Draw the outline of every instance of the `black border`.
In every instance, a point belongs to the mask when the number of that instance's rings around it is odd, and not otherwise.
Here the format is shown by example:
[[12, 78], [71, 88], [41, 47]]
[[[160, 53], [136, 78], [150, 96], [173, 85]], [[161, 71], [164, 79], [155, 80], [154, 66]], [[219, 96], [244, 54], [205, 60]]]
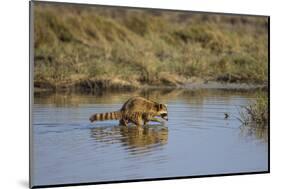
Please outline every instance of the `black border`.
[[[103, 184], [126, 183], [136, 182], [151, 181], [155, 181], [168, 180], [179, 179], [202, 178], [213, 177], [232, 176], [245, 175], [262, 174], [266, 174], [270, 173], [270, 16], [268, 15], [241, 14], [235, 13], [210, 12], [198, 11], [185, 10], [165, 9], [157, 8], [137, 7], [129, 6], [107, 5], [94, 4], [82, 3], [58, 2], [35, 0], [37, 1], [31, 0], [29, 3], [29, 188], [43, 188], [60, 187], [75, 186], [94, 185]], [[208, 14], [240, 16], [268, 17], [268, 118], [269, 116], [268, 123], [268, 170], [266, 171], [251, 172], [229, 173], [216, 174], [202, 175], [186, 176], [168, 177], [156, 178], [140, 179], [120, 180], [104, 181], [96, 182], [74, 183], [64, 184], [42, 185], [36, 185], [32, 186], [31, 179], [31, 166], [32, 162], [31, 161], [32, 151], [31, 146], [32, 142], [31, 139], [32, 133], [31, 133], [32, 105], [33, 102], [32, 87], [31, 71], [33, 67], [33, 61], [31, 61], [31, 55], [33, 55], [33, 45], [30, 43], [33, 38], [33, 26], [32, 26], [34, 18], [33, 17], [32, 8], [34, 2], [37, 3], [41, 3], [59, 5], [70, 5], [87, 6], [91, 6], [109, 8], [127, 8], [131, 9], [152, 10], [166, 11], [187, 12], [193, 13]]]
[[269, 117], [268, 122], [268, 173], [270, 173], [270, 16], [268, 16], [268, 119]]

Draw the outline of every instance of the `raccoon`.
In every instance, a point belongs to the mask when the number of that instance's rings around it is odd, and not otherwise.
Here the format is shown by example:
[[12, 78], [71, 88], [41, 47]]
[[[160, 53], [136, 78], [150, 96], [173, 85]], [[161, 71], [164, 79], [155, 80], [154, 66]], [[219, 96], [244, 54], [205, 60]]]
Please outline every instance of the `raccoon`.
[[127, 100], [119, 111], [103, 113], [94, 114], [90, 117], [90, 121], [92, 122], [96, 121], [111, 120], [119, 120], [119, 125], [123, 125], [127, 126], [129, 122], [130, 123], [133, 123], [137, 125], [141, 125], [145, 124], [150, 121], [162, 122], [160, 120], [156, 118], [156, 116], [160, 117], [168, 121], [168, 114], [167, 107], [165, 104], [161, 104], [144, 98], [142, 97], [133, 97], [128, 100]]
[[126, 120], [126, 123], [123, 125], [126, 125], [130, 122], [138, 126], [145, 125], [150, 121], [160, 122], [159, 121], [156, 117], [157, 116], [161, 116], [156, 113], [148, 112], [132, 112], [134, 113], [122, 114], [122, 120]]

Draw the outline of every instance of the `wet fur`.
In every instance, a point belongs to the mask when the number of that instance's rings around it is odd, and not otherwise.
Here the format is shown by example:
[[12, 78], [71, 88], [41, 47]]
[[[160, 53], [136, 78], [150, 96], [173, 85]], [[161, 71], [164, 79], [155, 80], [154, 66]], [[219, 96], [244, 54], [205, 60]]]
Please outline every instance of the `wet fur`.
[[[145, 125], [150, 121], [154, 121], [155, 116], [159, 116], [158, 115], [154, 113], [144, 112], [132, 112], [134, 113], [124, 114], [123, 113], [123, 117], [120, 119], [127, 120], [125, 121], [130, 122], [138, 126]], [[126, 123], [125, 125], [127, 125]]]
[[119, 111], [96, 114], [95, 114], [90, 117], [90, 121], [92, 122], [96, 121], [111, 120], [119, 120], [119, 124], [121, 125], [125, 125], [125, 126], [129, 123], [133, 123], [137, 125], [143, 125], [150, 121], [156, 116], [161, 116], [161, 114], [166, 114], [167, 116], [167, 109], [166, 105], [162, 104], [146, 99], [142, 97], [133, 97], [128, 100], [127, 100]]

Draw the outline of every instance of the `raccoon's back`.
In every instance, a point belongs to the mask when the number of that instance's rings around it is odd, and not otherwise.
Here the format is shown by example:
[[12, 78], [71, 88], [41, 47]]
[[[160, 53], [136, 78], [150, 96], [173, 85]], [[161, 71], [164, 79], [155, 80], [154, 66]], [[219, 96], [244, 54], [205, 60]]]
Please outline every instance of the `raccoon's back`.
[[154, 112], [155, 102], [149, 100], [142, 97], [133, 97], [131, 98], [125, 102], [121, 109], [122, 112]]

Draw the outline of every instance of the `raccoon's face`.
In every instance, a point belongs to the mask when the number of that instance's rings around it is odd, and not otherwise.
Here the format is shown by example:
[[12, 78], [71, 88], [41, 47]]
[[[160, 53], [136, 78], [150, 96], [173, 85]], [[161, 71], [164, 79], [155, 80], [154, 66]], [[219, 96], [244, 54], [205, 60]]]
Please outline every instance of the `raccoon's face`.
[[157, 107], [157, 112], [160, 117], [161, 115], [161, 118], [166, 119], [164, 120], [168, 121], [168, 114], [167, 105], [163, 104], [158, 104]]

